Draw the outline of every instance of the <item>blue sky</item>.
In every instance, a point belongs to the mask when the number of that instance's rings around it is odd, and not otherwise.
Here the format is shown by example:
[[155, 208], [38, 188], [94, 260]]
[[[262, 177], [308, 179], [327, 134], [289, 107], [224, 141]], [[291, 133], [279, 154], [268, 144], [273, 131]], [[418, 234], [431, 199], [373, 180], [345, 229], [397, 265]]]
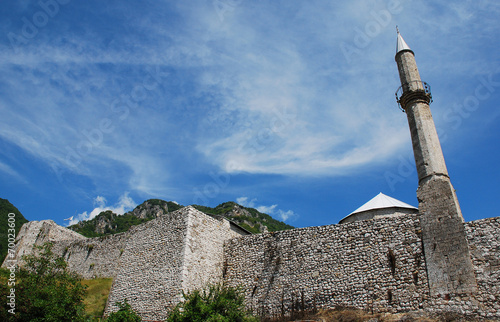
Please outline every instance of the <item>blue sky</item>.
[[431, 85], [434, 102], [431, 107], [452, 182], [456, 190], [466, 221], [498, 216], [500, 112], [500, 64], [499, 57], [500, 3], [493, 1], [278, 1], [216, 0], [194, 1], [90, 1], [51, 0], [33, 1], [5, 0], [0, 7], [0, 197], [8, 199], [30, 220], [52, 219], [63, 225], [66, 217], [90, 218], [106, 208], [123, 214], [148, 198], [171, 200], [187, 205], [195, 203], [211, 206], [230, 200], [257, 208], [298, 227], [333, 224], [381, 192], [417, 207], [417, 179], [406, 116], [397, 107], [394, 93], [400, 85], [395, 62], [396, 24], [414, 52], [422, 79]]

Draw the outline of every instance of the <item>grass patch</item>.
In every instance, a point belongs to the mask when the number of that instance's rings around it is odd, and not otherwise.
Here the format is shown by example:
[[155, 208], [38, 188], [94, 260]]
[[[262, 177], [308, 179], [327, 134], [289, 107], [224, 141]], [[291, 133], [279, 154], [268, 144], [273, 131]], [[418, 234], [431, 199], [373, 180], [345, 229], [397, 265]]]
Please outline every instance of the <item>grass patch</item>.
[[111, 288], [113, 278], [97, 278], [99, 279], [83, 280], [80, 282], [84, 285], [87, 285], [87, 293], [84, 300], [85, 307], [86, 313], [92, 316], [97, 317], [101, 317], [103, 314], [108, 296]]

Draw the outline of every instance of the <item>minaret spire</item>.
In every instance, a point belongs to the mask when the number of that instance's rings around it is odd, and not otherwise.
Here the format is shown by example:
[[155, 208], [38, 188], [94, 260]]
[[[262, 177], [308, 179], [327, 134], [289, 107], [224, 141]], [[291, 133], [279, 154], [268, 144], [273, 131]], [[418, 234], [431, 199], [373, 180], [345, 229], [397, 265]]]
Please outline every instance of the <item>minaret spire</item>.
[[397, 33], [397, 41], [396, 54], [404, 50], [407, 50], [413, 52], [404, 40], [399, 31], [398, 27], [396, 25]]
[[447, 296], [454, 294], [473, 293], [477, 291], [477, 285], [471, 260], [461, 212], [457, 197], [449, 177], [436, 129], [432, 117], [429, 105], [432, 100], [429, 85], [421, 80], [413, 52], [406, 43], [397, 29], [397, 45], [395, 59], [397, 63], [401, 84], [396, 94], [397, 99], [408, 120], [419, 181], [419, 186], [417, 190], [417, 198], [419, 202], [419, 217], [422, 230], [422, 238], [425, 255], [430, 292], [432, 296], [439, 295]]

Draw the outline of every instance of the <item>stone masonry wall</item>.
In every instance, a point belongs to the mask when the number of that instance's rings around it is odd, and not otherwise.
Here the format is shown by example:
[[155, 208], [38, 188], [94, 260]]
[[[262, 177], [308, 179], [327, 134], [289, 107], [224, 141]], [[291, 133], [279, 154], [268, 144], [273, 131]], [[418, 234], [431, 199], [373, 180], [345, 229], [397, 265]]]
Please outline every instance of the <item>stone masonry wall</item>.
[[214, 218], [197, 211], [191, 211], [188, 220], [188, 229], [186, 239], [182, 280], [182, 289], [186, 291], [203, 288], [208, 284], [212, 284], [222, 282], [224, 255], [224, 241], [241, 235], [231, 229], [230, 222], [222, 218]]
[[131, 234], [127, 232], [114, 235], [92, 238], [76, 241], [63, 241], [55, 243], [53, 249], [54, 253], [61, 255], [65, 258], [68, 264], [68, 268], [72, 271], [77, 273], [86, 279], [105, 277], [115, 277], [117, 272], [117, 267], [120, 257], [124, 251]]
[[178, 211], [164, 215], [147, 223], [133, 227], [128, 232], [102, 237], [88, 238], [56, 224], [52, 221], [29, 222], [23, 226], [18, 236], [16, 247], [17, 259], [24, 255], [33, 254], [33, 245], [42, 245], [49, 241], [54, 243], [53, 252], [65, 258], [68, 263], [69, 270], [77, 273], [86, 279], [98, 277], [115, 277], [105, 312], [106, 314], [118, 308], [113, 304], [126, 298], [132, 306], [144, 319], [159, 320], [165, 319], [169, 308], [181, 301], [181, 290], [188, 291], [204, 287], [209, 283], [222, 282], [224, 253], [224, 241], [239, 236], [238, 230], [233, 229], [227, 219], [210, 217], [189, 206]]
[[[479, 317], [491, 319], [500, 319], [500, 217], [497, 217], [468, 222], [464, 224], [465, 231], [467, 238], [478, 289], [476, 293], [448, 294], [441, 296], [431, 295], [427, 297], [423, 305], [426, 312], [433, 313], [453, 312], [470, 316], [475, 318]], [[453, 263], [455, 269], [460, 269], [460, 263]]]
[[345, 224], [305, 228], [237, 238], [226, 242], [224, 279], [227, 284], [233, 286], [243, 286], [249, 307], [256, 313], [267, 315], [275, 315], [304, 308], [323, 307], [350, 306], [381, 311], [406, 311], [420, 309], [428, 287], [417, 214], [384, 219], [361, 221]]
[[500, 217], [496, 217], [469, 222], [465, 224], [466, 231], [472, 260], [475, 270], [478, 287], [478, 293], [477, 300], [479, 300], [481, 309], [481, 315], [490, 318], [496, 317], [500, 320]]
[[165, 320], [170, 309], [182, 299], [181, 292], [205, 287], [207, 283], [216, 283], [221, 281], [223, 265], [223, 253], [224, 241], [240, 235], [231, 229], [228, 221], [224, 219], [218, 220], [202, 213], [192, 207], [186, 207], [175, 212], [169, 213], [149, 222], [129, 230], [131, 236], [118, 263], [119, 269], [113, 284], [105, 311], [106, 315], [117, 309], [114, 303], [127, 299], [133, 309], [137, 311], [144, 320]]
[[18, 235], [18, 240], [16, 246], [16, 257], [19, 261], [23, 255], [33, 254], [35, 245], [40, 246], [47, 242], [53, 242], [54, 245], [52, 250], [56, 255], [63, 256], [67, 261], [69, 270], [77, 273], [85, 279], [90, 279], [98, 277], [114, 277], [116, 273], [116, 266], [130, 236], [129, 232], [109, 236], [93, 238], [87, 238], [73, 231], [61, 226], [50, 220], [28, 222], [23, 225]]
[[[320, 307], [351, 306], [369, 310], [398, 312], [421, 310], [432, 313], [452, 312], [477, 317], [500, 319], [500, 217], [485, 219], [464, 224], [478, 287], [477, 295], [471, 293], [438, 295], [430, 294], [427, 277], [426, 260], [423, 253], [419, 215], [407, 215], [398, 217], [361, 221], [346, 224], [306, 228], [280, 232], [236, 238], [226, 242], [224, 280], [229, 286], [243, 286], [250, 307], [256, 313], [264, 315], [279, 315], [283, 312]], [[459, 269], [461, 263], [454, 263], [455, 269]]]
[[36, 245], [40, 246], [47, 242], [57, 242], [66, 241], [68, 242], [85, 240], [85, 237], [75, 232], [60, 226], [51, 220], [44, 220], [42, 221], [33, 221], [25, 223], [21, 228], [16, 238], [15, 254], [16, 260], [21, 260], [22, 256], [33, 254], [34, 250], [33, 246]]
[[[467, 239], [474, 269], [475, 278], [478, 288], [477, 292], [471, 293], [465, 293], [433, 294], [430, 292], [423, 296], [423, 301], [422, 306], [425, 312], [430, 313], [442, 313], [451, 312], [469, 316], [475, 319], [479, 317], [491, 319], [500, 319], [500, 269], [499, 265], [500, 251], [500, 217], [469, 222], [464, 224], [464, 229]], [[460, 269], [461, 263], [452, 262], [448, 264], [454, 266], [453, 269]]]
[[377, 219], [387, 217], [393, 217], [398, 216], [418, 213], [418, 210], [414, 209], [410, 209], [395, 207], [387, 208], [375, 209], [358, 213], [352, 214], [342, 219], [339, 223], [343, 224], [355, 221], [364, 220]]
[[464, 227], [478, 288], [477, 294], [466, 293], [437, 295], [429, 293], [427, 260], [422, 249], [421, 218], [417, 215], [407, 215], [335, 225], [315, 227], [240, 237], [227, 220], [207, 216], [190, 206], [135, 227], [124, 233], [98, 238], [86, 238], [51, 221], [30, 222], [23, 226], [18, 236], [16, 251], [18, 257], [33, 253], [33, 245], [41, 245], [48, 240], [54, 242], [54, 253], [65, 256], [70, 270], [81, 274], [84, 278], [101, 277], [115, 277], [105, 313], [116, 310], [115, 302], [126, 299], [144, 320], [162, 320], [167, 317], [168, 309], [181, 301], [181, 290], [188, 291], [222, 281], [231, 286], [243, 286], [249, 307], [256, 313], [266, 315], [279, 315], [283, 312], [320, 307], [351, 306], [369, 310], [398, 312], [423, 309], [428, 312], [453, 312], [475, 316], [500, 319], [500, 217], [486, 219], [465, 223]]
[[185, 208], [178, 211], [166, 214], [156, 219], [130, 229], [131, 236], [118, 263], [119, 268], [113, 283], [105, 310], [105, 315], [118, 309], [115, 303], [127, 299], [134, 310], [139, 313], [142, 318], [148, 320], [163, 320], [166, 308], [176, 304], [180, 298], [179, 293], [182, 286], [181, 276], [182, 272], [185, 241], [187, 230], [188, 215]]
[[448, 178], [444, 176], [433, 176], [420, 181], [417, 196], [419, 203], [419, 210], [423, 244], [426, 260], [430, 292], [432, 296], [446, 296], [446, 294], [460, 294], [477, 292], [477, 286], [467, 240], [463, 219], [454, 190]]

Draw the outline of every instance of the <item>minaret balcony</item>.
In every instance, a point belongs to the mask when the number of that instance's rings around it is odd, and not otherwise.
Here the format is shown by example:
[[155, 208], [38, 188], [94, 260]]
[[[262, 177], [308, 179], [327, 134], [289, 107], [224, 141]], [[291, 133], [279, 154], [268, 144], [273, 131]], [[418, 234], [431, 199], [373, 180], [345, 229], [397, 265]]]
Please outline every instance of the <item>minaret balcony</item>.
[[417, 80], [407, 83], [406, 83], [399, 87], [395, 94], [398, 105], [400, 109], [404, 112], [406, 107], [408, 103], [414, 100], [422, 100], [429, 104], [433, 101], [432, 98], [431, 89], [430, 85], [422, 81]]

